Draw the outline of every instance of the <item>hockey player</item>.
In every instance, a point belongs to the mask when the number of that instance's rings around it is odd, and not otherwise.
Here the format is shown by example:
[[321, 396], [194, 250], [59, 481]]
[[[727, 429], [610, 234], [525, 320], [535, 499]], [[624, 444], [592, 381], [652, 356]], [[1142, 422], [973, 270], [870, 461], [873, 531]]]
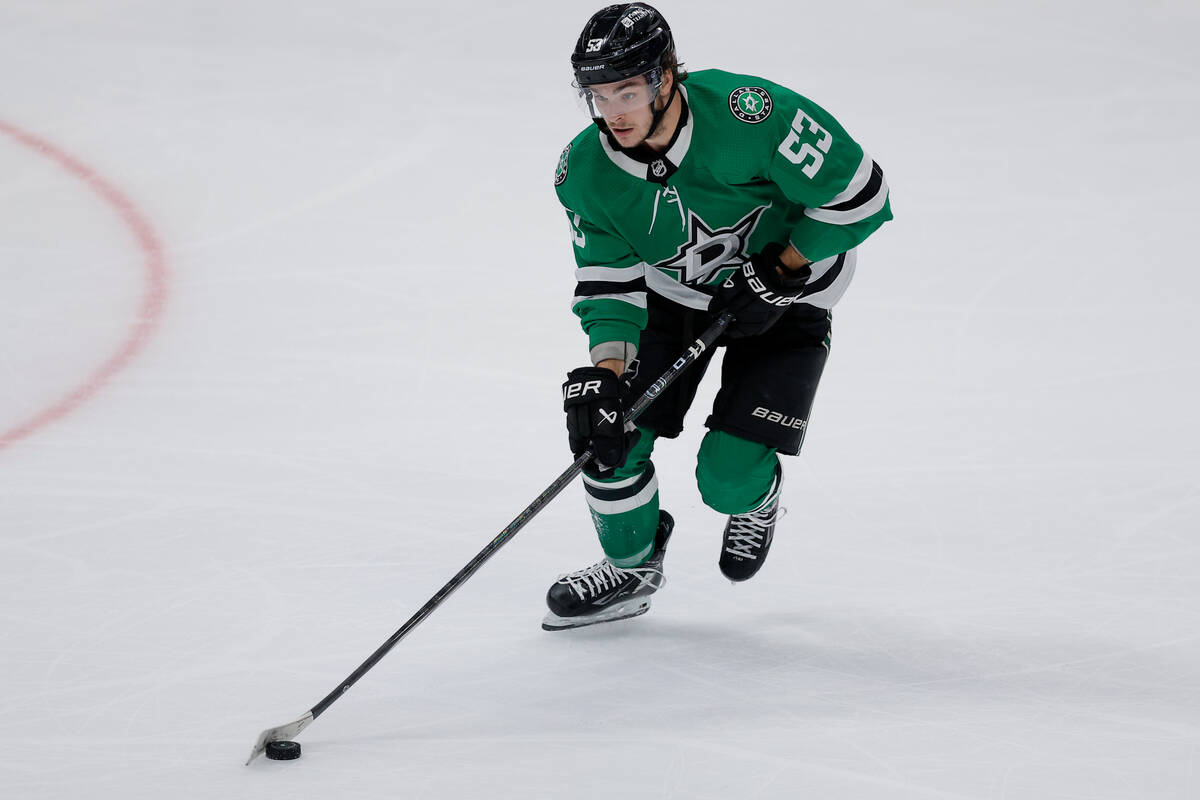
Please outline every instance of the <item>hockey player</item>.
[[545, 629], [556, 630], [634, 616], [649, 609], [649, 597], [662, 584], [664, 551], [674, 520], [661, 509], [652, 453], [658, 439], [677, 437], [712, 353], [711, 349], [647, 409], [635, 427], [622, 425], [623, 412], [724, 309], [737, 317], [718, 344], [725, 347], [720, 386], [698, 454], [696, 477], [703, 502], [727, 517], [718, 566], [731, 581], [746, 581], [760, 569], [771, 545], [784, 479], [778, 455], [799, 453], [830, 342], [831, 307], [842, 295], [854, 272], [857, 246], [891, 217], [888, 186], [879, 167], [826, 110], [787, 88], [760, 78], [710, 69], [689, 74], [680, 66], [668, 22], [650, 5], [634, 3], [605, 7], [588, 20], [571, 55], [576, 88], [594, 123], [568, 144], [559, 158], [554, 183], [569, 222], [577, 266], [573, 309], [588, 337], [592, 365], [572, 370], [563, 388], [570, 448], [577, 456], [590, 446], [597, 455], [584, 471], [586, 497], [605, 557], [594, 565], [563, 576], [549, 589]]

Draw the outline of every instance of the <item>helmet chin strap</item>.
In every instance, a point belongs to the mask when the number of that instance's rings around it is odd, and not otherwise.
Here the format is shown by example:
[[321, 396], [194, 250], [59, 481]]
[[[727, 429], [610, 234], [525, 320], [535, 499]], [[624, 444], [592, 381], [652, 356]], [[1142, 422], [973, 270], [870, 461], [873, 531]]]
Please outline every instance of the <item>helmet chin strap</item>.
[[673, 79], [671, 89], [667, 100], [662, 109], [653, 112], [652, 124], [646, 137], [647, 140], [653, 136], [674, 99], [677, 90], [678, 82]]

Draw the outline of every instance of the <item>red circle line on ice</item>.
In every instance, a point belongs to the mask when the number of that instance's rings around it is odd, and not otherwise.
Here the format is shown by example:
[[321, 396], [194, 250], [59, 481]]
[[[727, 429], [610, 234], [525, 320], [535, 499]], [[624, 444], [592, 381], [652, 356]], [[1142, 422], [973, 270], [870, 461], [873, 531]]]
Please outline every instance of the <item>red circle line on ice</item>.
[[66, 416], [93, 396], [120, 371], [128, 365], [144, 347], [155, 331], [162, 315], [167, 295], [167, 274], [163, 247], [152, 227], [129, 199], [109, 181], [84, 163], [47, 140], [0, 120], [0, 133], [48, 159], [85, 184], [114, 210], [134, 235], [144, 258], [144, 277], [142, 298], [136, 319], [117, 350], [58, 401], [8, 429], [0, 431], [0, 450]]

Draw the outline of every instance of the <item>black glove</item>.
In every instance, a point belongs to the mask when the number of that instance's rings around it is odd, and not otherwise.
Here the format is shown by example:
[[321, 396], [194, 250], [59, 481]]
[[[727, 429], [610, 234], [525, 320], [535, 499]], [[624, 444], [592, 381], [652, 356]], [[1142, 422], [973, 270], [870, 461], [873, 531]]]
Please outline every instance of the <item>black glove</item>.
[[[780, 257], [786, 246], [776, 243], [767, 245], [719, 288], [712, 304], [713, 310], [732, 311], [736, 318], [726, 332], [733, 339], [758, 335], [769, 329], [800, 296], [805, 285], [812, 275], [808, 265], [798, 270], [790, 270], [782, 264]], [[785, 274], [780, 275], [777, 268]]]
[[585, 473], [594, 478], [610, 478], [615, 470], [623, 465], [629, 453], [640, 437], [640, 433], [632, 423], [624, 425], [624, 413], [632, 372], [618, 378], [610, 369], [599, 367], [583, 367], [570, 371], [563, 386], [564, 408], [571, 451], [577, 457], [591, 446], [595, 456], [584, 468]]

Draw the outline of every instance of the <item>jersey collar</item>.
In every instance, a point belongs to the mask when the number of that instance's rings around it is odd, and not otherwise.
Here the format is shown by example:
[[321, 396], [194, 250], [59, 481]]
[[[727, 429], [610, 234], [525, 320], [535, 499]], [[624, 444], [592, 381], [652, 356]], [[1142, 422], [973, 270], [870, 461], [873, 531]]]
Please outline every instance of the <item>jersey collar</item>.
[[656, 168], [667, 172], [661, 179], [655, 176], [656, 164], [660, 159], [656, 159], [648, 164], [635, 159], [628, 154], [614, 147], [603, 130], [598, 131], [601, 146], [608, 157], [615, 165], [635, 178], [655, 182], [661, 182], [678, 168], [689, 149], [693, 131], [695, 115], [688, 102], [686, 86], [680, 85], [679, 90], [686, 107], [683, 124], [678, 131], [671, 145], [661, 158], [664, 164]]

